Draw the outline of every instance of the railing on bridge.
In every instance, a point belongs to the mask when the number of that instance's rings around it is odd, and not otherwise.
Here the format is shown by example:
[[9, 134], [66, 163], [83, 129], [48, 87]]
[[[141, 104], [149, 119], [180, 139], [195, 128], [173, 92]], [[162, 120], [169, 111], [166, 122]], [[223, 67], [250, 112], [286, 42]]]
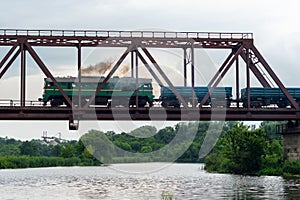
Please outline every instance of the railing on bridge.
[[[21, 102], [20, 100], [6, 99], [0, 99], [0, 106], [4, 106], [8, 107], [6, 106], [13, 107], [19, 107], [21, 106]], [[25, 100], [25, 106], [43, 106], [43, 102], [31, 100], [27, 100], [26, 102]]]
[[114, 37], [118, 38], [122, 37], [127, 38], [150, 38], [181, 39], [186, 39], [190, 38], [193, 39], [201, 38], [216, 39], [253, 39], [253, 33], [231, 33], [209, 32], [182, 32], [160, 31], [118, 31], [88, 30], [41, 30], [9, 29], [0, 29], [0, 35], [5, 36], [44, 36], [69, 37], [67, 36], [76, 37]]

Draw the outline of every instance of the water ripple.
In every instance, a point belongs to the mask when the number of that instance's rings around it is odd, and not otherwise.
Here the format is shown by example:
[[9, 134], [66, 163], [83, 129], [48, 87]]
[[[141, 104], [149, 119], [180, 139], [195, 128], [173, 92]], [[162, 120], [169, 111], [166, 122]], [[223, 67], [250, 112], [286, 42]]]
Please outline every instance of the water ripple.
[[[58, 200], [63, 199], [84, 199], [88, 200], [97, 199], [128, 199], [132, 200], [139, 199], [161, 199], [161, 194], [170, 194], [179, 199], [285, 199], [299, 199], [300, 195], [299, 189], [300, 185], [300, 180], [285, 180], [281, 177], [269, 176], [256, 177], [221, 174], [207, 173], [203, 170], [203, 165], [197, 164], [174, 164], [167, 167], [154, 173], [142, 174], [128, 174], [115, 170], [114, 167], [65, 167], [26, 169], [8, 170], [0, 170], [0, 197], [5, 200], [12, 199], [54, 199]], [[124, 167], [141, 168], [146, 165], [151, 167], [151, 164], [124, 164]], [[117, 167], [123, 167], [121, 164]]]

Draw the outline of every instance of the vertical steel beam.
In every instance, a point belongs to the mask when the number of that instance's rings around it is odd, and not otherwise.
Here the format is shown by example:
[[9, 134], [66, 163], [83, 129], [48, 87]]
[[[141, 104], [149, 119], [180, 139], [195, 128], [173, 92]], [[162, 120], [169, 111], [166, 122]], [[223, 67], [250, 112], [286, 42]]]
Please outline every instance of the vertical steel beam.
[[249, 113], [251, 101], [250, 100], [250, 56], [249, 58], [250, 52], [249, 53], [250, 49], [247, 48], [246, 51], [247, 58], [246, 61], [246, 77], [247, 87], [246, 85], [247, 89], [247, 109]]
[[26, 52], [24, 47], [24, 43], [22, 43], [20, 44], [21, 58], [21, 76], [20, 91], [21, 89], [20, 94], [20, 105], [21, 107], [25, 107], [26, 96], [25, 92], [26, 94]]
[[[82, 102], [81, 93], [82, 84], [81, 63], [81, 41], [79, 41], [77, 48], [78, 52], [77, 53], [77, 57], [78, 73], [78, 108], [81, 108], [81, 100]], [[72, 101], [74, 102], [73, 99]]]
[[239, 94], [239, 90], [240, 92], [239, 85], [239, 57], [237, 57], [236, 62], [236, 99], [238, 109], [239, 107], [239, 97], [240, 99]]
[[187, 49], [185, 48], [183, 48], [184, 54], [183, 65], [184, 63], [184, 85], [186, 88], [187, 84]]
[[218, 78], [211, 87], [208, 92], [202, 100], [199, 106], [201, 108], [208, 99], [210, 95], [211, 94], [212, 94], [214, 90], [219, 83], [225, 75], [232, 65], [233, 63], [241, 52], [244, 47], [243, 45], [241, 46], [240, 46], [238, 50], [234, 53], [234, 55], [231, 59], [225, 60], [229, 62], [226, 63], [225, 61], [224, 69], [223, 71]]
[[131, 76], [133, 79], [134, 75], [134, 51], [131, 51]]
[[90, 98], [84, 107], [84, 108], [88, 108], [89, 105], [94, 101], [97, 94], [102, 90], [106, 83], [111, 77], [118, 68], [120, 65], [122, 63], [129, 53], [130, 52], [131, 52], [133, 47], [131, 46], [129, 47], [128, 47], [122, 55], [114, 66], [106, 77], [103, 81], [97, 88], [95, 92]]
[[29, 53], [38, 65], [45, 75], [45, 76], [50, 78], [63, 96], [68, 104], [73, 107], [72, 101], [70, 99], [66, 94], [59, 84], [58, 83], [54, 77], [43, 62], [38, 55], [31, 46], [27, 43], [25, 43], [25, 45]]
[[269, 65], [263, 57], [259, 52], [255, 46], [253, 45], [251, 48], [251, 49], [255, 55], [259, 60], [262, 64], [266, 70], [275, 82], [279, 87], [284, 94], [288, 99], [294, 108], [298, 110], [300, 109], [298, 104], [287, 90], [283, 84], [277, 76]]
[[191, 49], [191, 78], [192, 94], [192, 107], [195, 108], [195, 70], [194, 55], [194, 47], [192, 44]]
[[162, 82], [151, 68], [147, 61], [145, 59], [138, 50], [136, 52], [139, 58], [143, 63], [146, 68], [156, 81], [159, 85], [161, 87], [165, 86], [164, 85]]
[[139, 107], [139, 103], [138, 94], [139, 96], [138, 92], [139, 93], [138, 89], [139, 91], [139, 82], [138, 77], [139, 79], [138, 73], [139, 69], [138, 71], [138, 56], [135, 50], [135, 60], [136, 76], [136, 95], [135, 99], [136, 103], [136, 109], [140, 108]]
[[142, 49], [146, 55], [150, 60], [155, 67], [156, 69], [161, 75], [166, 82], [170, 87], [172, 91], [176, 96], [181, 103], [182, 103], [185, 108], [188, 108], [188, 106], [186, 102], [183, 98], [178, 92], [174, 86], [163, 71], [157, 63], [150, 53], [146, 48], [142, 48]]

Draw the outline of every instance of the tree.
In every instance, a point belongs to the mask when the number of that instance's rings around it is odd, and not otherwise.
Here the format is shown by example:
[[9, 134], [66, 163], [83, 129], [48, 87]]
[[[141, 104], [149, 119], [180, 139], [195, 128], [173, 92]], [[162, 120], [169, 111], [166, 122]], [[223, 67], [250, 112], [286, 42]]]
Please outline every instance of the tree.
[[283, 137], [282, 136], [278, 134], [276, 130], [277, 126], [281, 124], [283, 122], [265, 121], [260, 124], [260, 128], [264, 129], [266, 134], [267, 139], [270, 140], [277, 139], [275, 140], [279, 140]]
[[38, 156], [40, 155], [39, 149], [36, 141], [25, 141], [25, 143], [24, 141], [20, 147], [20, 153], [21, 155]]
[[[236, 123], [232, 128], [224, 133], [219, 142], [217, 150], [215, 152], [208, 156], [207, 161], [208, 168], [212, 166], [209, 165], [215, 165], [221, 168], [215, 170], [226, 172], [241, 174], [252, 174], [256, 173], [261, 169], [262, 163], [262, 158], [265, 153], [265, 148], [267, 145], [265, 137], [265, 133], [263, 129], [249, 130], [247, 126], [242, 123]], [[221, 157], [219, 159], [213, 160], [217, 157]]]
[[153, 136], [157, 131], [155, 127], [154, 126], [150, 126], [146, 125], [147, 126], [143, 126], [136, 129], [130, 132], [129, 134], [133, 136], [138, 137], [147, 138]]
[[61, 155], [59, 156], [66, 158], [76, 157], [75, 156], [75, 150], [74, 146], [68, 143], [66, 144], [63, 146], [62, 145], [61, 151]]

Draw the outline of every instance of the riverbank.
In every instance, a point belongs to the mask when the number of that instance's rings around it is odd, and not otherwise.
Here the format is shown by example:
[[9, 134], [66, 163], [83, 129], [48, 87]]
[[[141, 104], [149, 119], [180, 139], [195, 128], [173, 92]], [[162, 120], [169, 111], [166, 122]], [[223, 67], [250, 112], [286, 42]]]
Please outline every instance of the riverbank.
[[56, 157], [52, 157], [40, 156], [36, 157], [28, 156], [6, 156], [4, 157], [0, 157], [0, 169], [6, 169], [27, 168], [31, 168], [46, 167], [67, 166], [98, 166], [102, 164], [99, 161], [91, 159], [84, 158], [82, 159], [75, 157], [70, 158]]

